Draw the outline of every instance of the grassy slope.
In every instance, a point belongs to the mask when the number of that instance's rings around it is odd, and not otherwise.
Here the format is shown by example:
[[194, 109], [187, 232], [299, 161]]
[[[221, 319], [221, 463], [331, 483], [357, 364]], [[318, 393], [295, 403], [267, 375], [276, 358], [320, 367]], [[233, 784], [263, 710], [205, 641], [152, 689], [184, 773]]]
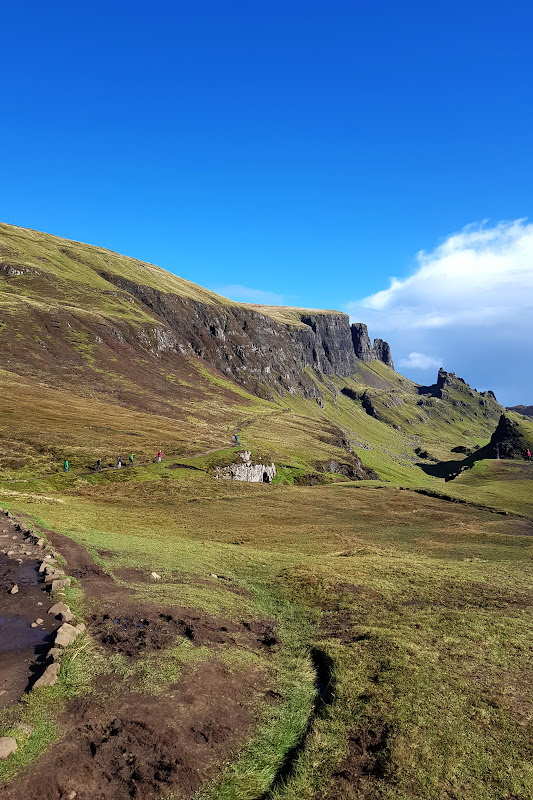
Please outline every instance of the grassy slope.
[[[343, 788], [343, 796], [405, 799], [454, 797], [481, 800], [531, 796], [533, 781], [528, 727], [533, 721], [533, 698], [529, 673], [533, 655], [530, 632], [532, 550], [525, 523], [476, 509], [392, 489], [360, 488], [353, 484], [324, 487], [272, 487], [216, 482], [198, 473], [176, 470], [164, 481], [165, 467], [154, 466], [143, 482], [110, 483], [105, 475], [54, 496], [12, 496], [10, 503], [86, 545], [110, 572], [125, 567], [158, 571], [164, 578], [159, 585], [131, 584], [141, 600], [191, 606], [238, 619], [249, 613], [276, 619], [284, 643], [281, 651], [261, 666], [284, 698], [280, 706], [265, 708], [263, 720], [238, 762], [201, 796], [239, 800], [256, 798], [266, 789], [291, 742], [296, 741], [312, 709], [312, 680], [306, 654], [312, 646], [326, 652], [334, 664], [335, 700], [314, 721], [293, 779], [274, 796], [298, 800], [325, 797], [330, 777], [349, 752], [350, 737], [359, 744], [352, 753], [357, 780]], [[248, 598], [225, 591], [227, 582], [249, 590]], [[223, 657], [236, 664], [242, 656], [230, 648]], [[212, 572], [226, 577], [224, 585], [208, 579]]]
[[56, 298], [64, 301], [65, 289], [74, 290], [75, 285], [83, 286], [84, 299], [89, 288], [95, 290], [92, 294], [93, 305], [108, 313], [112, 311], [120, 315], [124, 309], [122, 303], [111, 298], [108, 305], [104, 304], [103, 292], [112, 291], [119, 295], [114, 286], [101, 277], [100, 272], [117, 275], [152, 288], [211, 304], [226, 304], [231, 302], [225, 298], [153, 265], [98, 247], [65, 239], [40, 232], [0, 223], [0, 256], [3, 263], [32, 270], [31, 274], [40, 273], [46, 277], [53, 275], [56, 279]]
[[[481, 399], [462, 384], [455, 385], [450, 400], [469, 402], [469, 408], [459, 414], [450, 402], [420, 399], [414, 385], [380, 362], [360, 364], [355, 379], [325, 380], [309, 371], [324, 399], [324, 408], [296, 396], [284, 396], [275, 404], [256, 399], [199, 361], [170, 353], [157, 353], [116, 340], [121, 331], [155, 325], [158, 320], [130, 295], [107, 282], [100, 273], [113, 273], [166, 292], [212, 304], [229, 304], [228, 300], [148, 264], [103, 249], [12, 226], [0, 225], [0, 253], [1, 261], [22, 274], [8, 276], [0, 270], [0, 342], [4, 342], [4, 407], [0, 412], [0, 463], [14, 474], [21, 462], [37, 470], [47, 470], [67, 457], [76, 464], [96, 459], [115, 460], [119, 454], [134, 448], [144, 459], [161, 446], [168, 452], [189, 453], [222, 445], [242, 423], [252, 423], [243, 430], [243, 441], [256, 452], [305, 471], [331, 459], [345, 460], [348, 454], [338, 441], [344, 437], [365, 463], [387, 480], [408, 485], [432, 483], [414, 450], [421, 445], [439, 459], [452, 457], [451, 449], [460, 444], [472, 445], [487, 442], [498, 415], [494, 408], [485, 418], [477, 405]], [[303, 309], [256, 307], [284, 324], [299, 325]], [[343, 387], [370, 396], [379, 414], [379, 421], [364, 413], [361, 404], [340, 394]], [[113, 425], [97, 425], [93, 418], [107, 416], [104, 405], [108, 403]], [[109, 324], [118, 325], [118, 335], [109, 336]], [[281, 407], [292, 411], [280, 415]], [[20, 410], [17, 400], [23, 394]]]

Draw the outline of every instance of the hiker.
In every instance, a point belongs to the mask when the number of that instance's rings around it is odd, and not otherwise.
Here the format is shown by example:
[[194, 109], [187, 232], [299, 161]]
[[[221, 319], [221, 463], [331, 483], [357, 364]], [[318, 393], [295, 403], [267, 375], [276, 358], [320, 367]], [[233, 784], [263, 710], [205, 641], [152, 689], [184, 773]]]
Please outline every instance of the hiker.
[[64, 467], [65, 472], [68, 473], [69, 469], [69, 464], [68, 460], [65, 460]]
[[118, 459], [117, 467], [119, 470], [122, 466], [122, 459], [120, 455]]
[[236, 446], [237, 445], [239, 445], [238, 436], [236, 434], [234, 436]]
[[101, 472], [101, 460], [100, 457], [97, 461], [97, 472]]
[[129, 458], [130, 466], [134, 467], [134, 455], [132, 452]]
[[161, 463], [162, 457], [162, 452], [160, 448], [157, 455], [158, 461], [158, 463]]
[[499, 459], [500, 457], [499, 449], [499, 445], [496, 445], [496, 459]]
[[526, 460], [531, 461], [531, 453], [530, 449], [528, 449], [526, 455]]

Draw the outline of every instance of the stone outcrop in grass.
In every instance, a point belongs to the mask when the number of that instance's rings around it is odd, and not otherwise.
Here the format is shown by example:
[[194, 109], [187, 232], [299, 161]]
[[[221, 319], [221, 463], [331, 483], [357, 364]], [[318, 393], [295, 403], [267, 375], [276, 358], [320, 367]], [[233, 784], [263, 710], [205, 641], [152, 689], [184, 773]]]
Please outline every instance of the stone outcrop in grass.
[[225, 467], [217, 467], [215, 473], [215, 477], [218, 478], [242, 481], [246, 482], [271, 483], [276, 474], [276, 468], [273, 462], [269, 465], [259, 464], [253, 464], [251, 458], [251, 453], [247, 451], [240, 453], [241, 463], [238, 462]]

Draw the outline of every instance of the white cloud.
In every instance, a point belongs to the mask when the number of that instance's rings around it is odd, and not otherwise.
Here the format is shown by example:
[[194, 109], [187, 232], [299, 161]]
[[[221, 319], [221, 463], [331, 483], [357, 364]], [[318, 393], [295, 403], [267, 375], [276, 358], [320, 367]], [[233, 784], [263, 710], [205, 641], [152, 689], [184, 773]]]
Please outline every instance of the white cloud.
[[257, 289], [236, 284], [215, 287], [213, 290], [226, 297], [237, 302], [243, 302], [261, 304], [281, 305], [284, 299], [282, 295], [266, 290]]
[[426, 370], [440, 367], [442, 363], [442, 359], [426, 355], [422, 353], [414, 352], [410, 352], [408, 358], [403, 358], [399, 360], [398, 365], [404, 368], [420, 370]]
[[[364, 321], [373, 329], [374, 335], [388, 339], [396, 358], [409, 369], [421, 369], [410, 360], [413, 353], [428, 352], [442, 353], [446, 369], [464, 372], [463, 377], [469, 382], [488, 387], [497, 386], [504, 395], [516, 397], [516, 402], [533, 402], [533, 380], [529, 374], [533, 353], [533, 225], [520, 219], [493, 225], [470, 225], [449, 237], [431, 252], [417, 253], [415, 272], [405, 279], [392, 278], [389, 287], [361, 300], [347, 304], [347, 309], [354, 321]], [[527, 394], [522, 401], [517, 396], [521, 393]]]

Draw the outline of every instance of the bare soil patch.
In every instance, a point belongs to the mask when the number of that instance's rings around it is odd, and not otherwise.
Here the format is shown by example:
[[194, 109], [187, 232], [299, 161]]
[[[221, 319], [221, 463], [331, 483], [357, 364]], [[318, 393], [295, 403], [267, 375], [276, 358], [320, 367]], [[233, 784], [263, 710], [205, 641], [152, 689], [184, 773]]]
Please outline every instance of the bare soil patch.
[[254, 650], [271, 650], [279, 644], [271, 624], [259, 621], [237, 623], [192, 613], [186, 609], [177, 609], [166, 612], [159, 612], [151, 606], [140, 606], [123, 602], [123, 612], [118, 616], [113, 616], [107, 612], [103, 614], [93, 614], [89, 624], [89, 631], [108, 649], [132, 658], [171, 646], [177, 636], [183, 636], [197, 646], [209, 644], [232, 644], [241, 645]]
[[31, 772], [3, 789], [4, 800], [61, 800], [74, 790], [78, 800], [152, 800], [176, 791], [180, 797], [190, 797], [221, 762], [234, 756], [247, 737], [252, 721], [246, 701], [257, 685], [258, 675], [241, 674], [236, 681], [219, 661], [210, 661], [172, 687], [166, 697], [154, 697], [130, 692], [112, 701], [91, 695], [73, 700], [62, 718], [66, 736], [44, 755]]
[[[320, 795], [320, 800], [373, 800], [376, 796], [375, 779], [383, 778], [387, 772], [388, 760], [388, 742], [391, 733], [387, 726], [378, 722], [368, 727], [355, 731], [350, 736], [348, 742], [348, 753], [338, 768], [333, 774], [331, 783], [326, 793]], [[319, 800], [318, 795], [315, 800]]]
[[[162, 694], [152, 695], [140, 690], [135, 678], [125, 679], [116, 675], [105, 676], [88, 694], [70, 701], [60, 720], [61, 739], [19, 777], [8, 785], [0, 786], [0, 794], [8, 800], [62, 800], [75, 790], [78, 800], [151, 800], [175, 792], [182, 798], [190, 797], [221, 763], [234, 757], [249, 735], [263, 700], [276, 702], [278, 698], [268, 696], [264, 673], [259, 670], [232, 671], [213, 653], [208, 661], [203, 661]], [[228, 643], [266, 654], [280, 645], [270, 620], [225, 620], [207, 616], [191, 609], [167, 608], [136, 602], [127, 586], [120, 585], [93, 562], [83, 547], [60, 535], [47, 531], [46, 536], [67, 560], [67, 574], [76, 576], [84, 589], [89, 608], [88, 631], [109, 655], [120, 653], [132, 661], [151, 652], [163, 651], [183, 636], [195, 645], [219, 646]]]

